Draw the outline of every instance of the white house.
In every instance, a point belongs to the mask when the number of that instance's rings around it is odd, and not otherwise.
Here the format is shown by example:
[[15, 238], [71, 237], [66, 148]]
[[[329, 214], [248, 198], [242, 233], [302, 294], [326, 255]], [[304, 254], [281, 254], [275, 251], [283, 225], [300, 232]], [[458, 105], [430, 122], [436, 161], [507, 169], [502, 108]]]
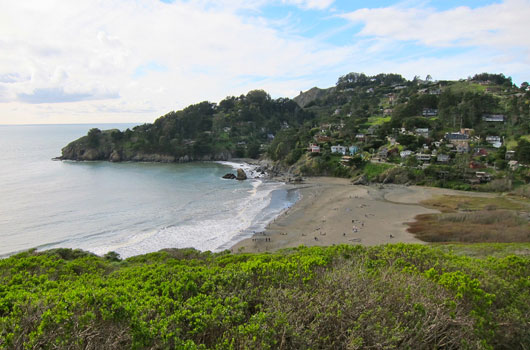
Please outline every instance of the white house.
[[500, 136], [486, 136], [485, 141], [491, 144], [499, 143], [502, 143], [502, 140]]
[[346, 153], [346, 147], [339, 145], [335, 145], [337, 146], [331, 146], [331, 152], [334, 153], [341, 153], [343, 155], [347, 154]]
[[505, 116], [503, 115], [493, 115], [485, 114], [487, 115], [483, 115], [482, 120], [488, 122], [504, 122]]
[[427, 138], [429, 137], [429, 129], [427, 128], [415, 128], [417, 129], [415, 131], [417, 135]]
[[401, 151], [400, 154], [401, 158], [404, 159], [410, 156], [413, 152], [409, 150], [404, 150], [406, 151]]
[[438, 154], [437, 157], [437, 162], [444, 163], [448, 163], [450, 159], [450, 156], [446, 154]]

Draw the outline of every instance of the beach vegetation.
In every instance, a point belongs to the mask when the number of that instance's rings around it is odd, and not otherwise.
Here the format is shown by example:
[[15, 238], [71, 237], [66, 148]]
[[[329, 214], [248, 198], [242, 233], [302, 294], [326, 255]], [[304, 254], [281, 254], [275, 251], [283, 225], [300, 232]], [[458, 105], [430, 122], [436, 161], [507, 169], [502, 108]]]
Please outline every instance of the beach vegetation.
[[530, 246], [526, 244], [508, 244], [455, 245], [435, 247], [398, 244], [372, 247], [346, 245], [292, 249], [266, 254], [201, 253], [192, 249], [171, 249], [114, 261], [88, 253], [57, 251], [27, 251], [0, 261], [0, 349], [321, 349], [409, 348], [420, 349], [525, 349], [530, 339], [528, 323], [530, 312]]

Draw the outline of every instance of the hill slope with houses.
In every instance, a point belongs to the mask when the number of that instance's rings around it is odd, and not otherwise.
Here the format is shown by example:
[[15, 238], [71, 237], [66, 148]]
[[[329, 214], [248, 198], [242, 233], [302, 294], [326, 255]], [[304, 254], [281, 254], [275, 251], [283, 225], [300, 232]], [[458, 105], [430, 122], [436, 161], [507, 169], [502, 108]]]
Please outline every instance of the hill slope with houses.
[[505, 75], [485, 73], [457, 81], [435, 81], [430, 78], [408, 80], [397, 74], [382, 74], [370, 76], [360, 73], [350, 73], [339, 78], [335, 86], [327, 89], [313, 88], [292, 99], [285, 98], [273, 99], [264, 91], [255, 90], [238, 97], [228, 97], [218, 103], [203, 102], [158, 118], [153, 124], [145, 124], [126, 131], [93, 129], [84, 137], [71, 143], [62, 150], [62, 159], [90, 160], [182, 162], [196, 160], [224, 160], [232, 157], [271, 158], [277, 166], [292, 175], [327, 175], [356, 178], [361, 182], [370, 181], [424, 184], [465, 189], [496, 187], [503, 188], [530, 181], [530, 94], [528, 83], [517, 86]]

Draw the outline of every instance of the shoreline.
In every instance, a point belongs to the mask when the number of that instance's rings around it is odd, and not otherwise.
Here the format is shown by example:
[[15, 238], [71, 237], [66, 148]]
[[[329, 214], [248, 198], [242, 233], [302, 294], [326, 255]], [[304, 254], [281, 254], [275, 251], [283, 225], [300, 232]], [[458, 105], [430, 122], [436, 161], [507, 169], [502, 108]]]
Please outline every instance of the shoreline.
[[352, 185], [350, 179], [327, 177], [310, 177], [300, 184], [291, 186], [299, 191], [300, 199], [292, 206], [284, 211], [266, 226], [265, 230], [235, 243], [231, 248], [231, 252], [272, 252], [281, 249], [302, 246], [329, 246], [339, 244], [357, 244], [369, 246], [393, 243], [409, 243], [428, 244], [407, 231], [407, 222], [412, 222], [417, 215], [440, 212], [423, 206], [419, 203], [436, 195], [449, 194], [463, 194], [459, 191], [430, 187], [395, 185]]

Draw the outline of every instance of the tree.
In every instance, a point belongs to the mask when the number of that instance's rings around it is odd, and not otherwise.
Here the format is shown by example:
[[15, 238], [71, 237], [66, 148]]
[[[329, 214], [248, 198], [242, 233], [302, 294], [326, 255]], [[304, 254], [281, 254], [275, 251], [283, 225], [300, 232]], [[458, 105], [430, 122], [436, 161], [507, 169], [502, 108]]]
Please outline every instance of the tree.
[[519, 161], [523, 163], [530, 163], [530, 142], [522, 138], [521, 138], [518, 143], [517, 147], [515, 149], [515, 158]]
[[101, 133], [101, 130], [97, 128], [94, 128], [90, 129], [87, 135], [87, 142], [89, 147], [94, 148], [98, 147], [99, 145], [99, 137]]

